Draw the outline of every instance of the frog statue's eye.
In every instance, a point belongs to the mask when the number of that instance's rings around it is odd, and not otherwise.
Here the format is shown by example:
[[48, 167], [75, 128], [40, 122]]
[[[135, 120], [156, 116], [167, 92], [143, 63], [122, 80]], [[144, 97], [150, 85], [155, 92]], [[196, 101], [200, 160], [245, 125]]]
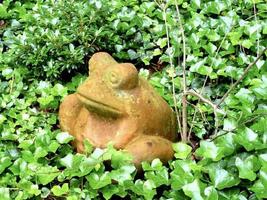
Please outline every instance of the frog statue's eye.
[[127, 63], [123, 63], [121, 64], [117, 64], [112, 66], [107, 70], [106, 75], [106, 80], [108, 84], [114, 88], [119, 89], [131, 89], [135, 87], [138, 83], [138, 73], [136, 69], [133, 64]]
[[121, 78], [115, 71], [111, 71], [108, 76], [109, 76], [109, 80], [111, 84], [115, 86], [116, 85], [117, 85], [121, 82]]

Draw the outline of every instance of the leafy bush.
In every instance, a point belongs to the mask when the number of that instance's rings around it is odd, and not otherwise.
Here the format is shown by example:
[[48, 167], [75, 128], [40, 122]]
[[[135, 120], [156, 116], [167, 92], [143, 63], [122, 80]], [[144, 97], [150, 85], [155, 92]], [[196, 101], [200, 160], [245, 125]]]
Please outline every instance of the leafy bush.
[[[117, 0], [112, 2], [96, 1], [26, 1], [22, 3], [6, 1], [0, 7], [1, 14], [6, 22], [6, 27], [0, 31], [3, 35], [0, 72], [0, 199], [38, 199], [65, 198], [69, 200], [82, 199], [108, 199], [112, 198], [147, 199], [243, 199], [255, 200], [267, 198], [267, 138], [266, 95], [267, 88], [266, 53], [256, 64], [220, 106], [224, 114], [215, 115], [212, 107], [192, 96], [188, 96], [188, 118], [191, 131], [191, 146], [180, 142], [174, 144], [175, 157], [166, 167], [157, 159], [150, 164], [143, 163], [144, 176], [138, 175], [129, 161], [129, 157], [111, 147], [105, 150], [94, 149], [85, 141], [87, 151], [85, 155], [76, 154], [70, 144], [73, 137], [59, 130], [57, 118], [57, 108], [62, 98], [68, 93], [72, 93], [85, 77], [81, 75], [76, 76], [67, 84], [61, 82], [56, 79], [66, 70], [83, 71], [79, 68], [85, 63], [84, 55], [89, 56], [94, 50], [107, 49], [119, 59], [124, 60], [133, 59], [133, 62], [149, 64], [157, 69], [166, 64], [165, 69], [150, 76], [144, 69], [140, 73], [149, 77], [150, 82], [168, 102], [172, 106], [177, 106], [180, 114], [183, 80], [181, 67], [183, 52], [181, 31], [179, 24], [175, 1], [168, 1], [167, 7], [164, 1], [157, 2], [128, 0], [124, 1]], [[262, 1], [232, 1], [228, 0], [214, 1], [184, 1], [178, 1], [186, 38], [186, 74], [188, 88], [200, 93], [211, 102], [218, 103], [222, 97], [235, 81], [239, 79], [247, 67], [267, 45], [266, 34], [266, 4]], [[87, 21], [93, 16], [90, 26], [84, 26], [84, 32], [78, 30], [81, 20]], [[51, 82], [40, 80], [40, 76], [55, 80]], [[73, 18], [71, 22], [66, 20], [69, 16]], [[56, 47], [54, 39], [60, 41]], [[176, 94], [171, 93], [174, 85]], [[56, 37], [56, 29], [60, 34]], [[32, 51], [36, 47], [40, 51]], [[169, 32], [167, 37], [166, 24]], [[171, 63], [177, 67], [173, 68]]]
[[[147, 0], [139, 6], [139, 1], [135, 0], [110, 2], [111, 1], [91, 1], [85, 0], [77, 2], [73, 0], [69, 1], [64, 0], [56, 1], [48, 0], [50, 1], [37, 1], [36, 3], [29, 1], [24, 4], [17, 2], [8, 1], [0, 7], [4, 11], [2, 15], [6, 19], [6, 23], [10, 25], [3, 31], [3, 43], [7, 52], [2, 56], [5, 57], [11, 55], [12, 59], [6, 61], [8, 64], [28, 67], [34, 77], [47, 78], [51, 80], [55, 80], [65, 74], [65, 72], [86, 71], [88, 59], [93, 52], [103, 50], [114, 52], [115, 57], [121, 59], [128, 59], [135, 60], [139, 63], [144, 62], [147, 66], [153, 57], [150, 50], [154, 48], [153, 42], [150, 41], [150, 28], [152, 25], [151, 13], [147, 17], [147, 10], [150, 4]], [[164, 28], [162, 32], [156, 38], [161, 37], [164, 33]], [[161, 51], [155, 50], [159, 53], [153, 55], [157, 57]], [[163, 41], [161, 48], [165, 46]], [[33, 9], [28, 9], [31, 5]]]
[[102, 15], [99, 15], [99, 12], [94, 5], [89, 3], [89, 1], [62, 1], [39, 1], [35, 4], [32, 5], [32, 9], [26, 12], [25, 6], [18, 2], [14, 3], [14, 7], [11, 11], [20, 13], [17, 19], [13, 19], [9, 22], [11, 25], [4, 33], [4, 44], [8, 46], [10, 49], [7, 53], [12, 55], [12, 63], [21, 66], [27, 66], [32, 72], [35, 77], [50, 77], [50, 79], [56, 78], [63, 74], [61, 72], [74, 70], [85, 64], [84, 57], [91, 52], [95, 51], [94, 43], [101, 31], [100, 29], [102, 22], [104, 10], [101, 10]]

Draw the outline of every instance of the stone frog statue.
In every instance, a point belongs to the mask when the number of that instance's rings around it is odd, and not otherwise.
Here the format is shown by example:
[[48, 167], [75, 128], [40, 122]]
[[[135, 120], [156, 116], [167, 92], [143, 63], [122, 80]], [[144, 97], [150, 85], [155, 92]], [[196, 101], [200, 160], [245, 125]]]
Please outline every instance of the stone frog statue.
[[87, 139], [92, 143], [94, 147], [105, 148], [110, 141], [116, 149], [122, 149], [128, 151], [133, 157], [134, 164], [139, 168], [142, 161], [151, 161], [156, 158], [158, 158], [165, 163], [173, 157], [172, 143], [176, 137], [176, 121], [173, 111], [163, 99], [149, 84], [146, 80], [138, 76], [138, 72], [134, 65], [129, 63], [118, 63], [107, 53], [101, 52], [93, 55], [89, 62], [89, 70], [90, 75], [84, 83], [79, 86], [76, 93], [67, 96], [60, 105], [59, 116], [61, 129], [68, 132], [75, 137], [74, 145], [78, 152], [83, 152], [83, 140]]

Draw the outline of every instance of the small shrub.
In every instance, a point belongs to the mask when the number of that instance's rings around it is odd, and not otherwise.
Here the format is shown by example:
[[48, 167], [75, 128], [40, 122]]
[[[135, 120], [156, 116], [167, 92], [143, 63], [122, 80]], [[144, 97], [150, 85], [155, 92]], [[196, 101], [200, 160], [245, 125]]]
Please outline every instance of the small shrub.
[[[38, 1], [32, 5], [32, 9], [25, 12], [24, 4], [16, 2], [11, 11], [15, 13], [20, 12], [18, 17], [9, 21], [10, 25], [4, 32], [4, 44], [9, 48], [7, 53], [12, 55], [11, 65], [28, 66], [33, 77], [44, 77], [54, 79], [62, 76], [62, 73], [67, 71], [69, 72], [77, 70], [78, 67], [80, 71], [86, 71], [85, 57], [96, 50], [97, 46], [94, 46], [94, 41], [98, 39], [99, 34], [101, 34], [101, 27], [103, 23], [103, 16], [105, 10], [88, 1], [68, 1], [63, 0], [59, 1]], [[84, 68], [80, 69], [82, 65]]]

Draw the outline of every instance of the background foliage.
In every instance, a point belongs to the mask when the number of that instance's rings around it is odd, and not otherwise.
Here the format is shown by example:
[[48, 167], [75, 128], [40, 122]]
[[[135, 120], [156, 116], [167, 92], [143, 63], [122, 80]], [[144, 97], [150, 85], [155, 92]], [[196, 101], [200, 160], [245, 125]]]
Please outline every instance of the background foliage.
[[[120, 61], [130, 61], [138, 66], [147, 68], [151, 71], [159, 71], [152, 74], [145, 70], [141, 70], [140, 74], [149, 78], [150, 82], [168, 102], [172, 106], [181, 107], [182, 39], [174, 1], [167, 1], [166, 16], [163, 11], [166, 1], [159, 2], [130, 0], [102, 1], [95, 0], [85, 1], [29, 1], [8, 1], [0, 4], [0, 17], [6, 23], [0, 26], [1, 39], [0, 48], [0, 176], [0, 199], [48, 199], [65, 197], [69, 200], [82, 199], [108, 199], [112, 198], [147, 199], [251, 199], [267, 199], [267, 102], [267, 70], [266, 53], [256, 64], [238, 87], [230, 94], [220, 108], [226, 113], [215, 117], [212, 108], [193, 97], [189, 97], [188, 120], [191, 127], [191, 145], [180, 143], [174, 144], [175, 158], [164, 167], [157, 158], [151, 164], [143, 163], [144, 175], [137, 175], [127, 156], [111, 147], [105, 150], [94, 149], [86, 142], [87, 154], [81, 155], [74, 152], [70, 144], [73, 137], [59, 130], [57, 118], [57, 108], [62, 98], [73, 91], [84, 80], [87, 69], [87, 62], [93, 52], [104, 50], [109, 52]], [[259, 0], [234, 1], [230, 0], [205, 1], [197, 0], [186, 1], [178, 0], [186, 38], [186, 71], [188, 87], [200, 93], [212, 102], [217, 103], [233, 82], [239, 78], [245, 69], [267, 45], [267, 7], [266, 2]], [[173, 83], [175, 87], [175, 95], [171, 91]], [[176, 67], [170, 67], [170, 58]], [[177, 105], [174, 105], [173, 94], [177, 100]], [[169, 38], [166, 34], [166, 24], [169, 31]], [[105, 163], [110, 160], [111, 166]]]

